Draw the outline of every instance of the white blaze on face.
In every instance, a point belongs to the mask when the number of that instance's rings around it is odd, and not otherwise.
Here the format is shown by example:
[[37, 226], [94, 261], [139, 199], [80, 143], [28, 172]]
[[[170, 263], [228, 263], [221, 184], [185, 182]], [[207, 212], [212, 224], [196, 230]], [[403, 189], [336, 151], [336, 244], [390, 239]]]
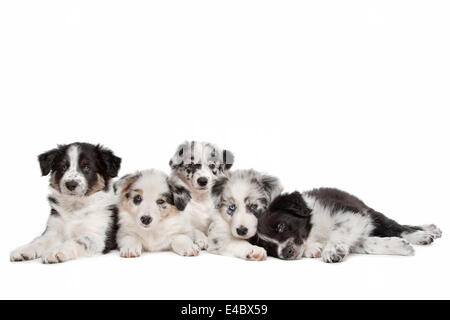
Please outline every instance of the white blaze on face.
[[[80, 151], [78, 146], [75, 145], [70, 147], [67, 152], [68, 159], [70, 163], [69, 167], [66, 171], [62, 177], [60, 181], [60, 187], [61, 191], [65, 194], [78, 196], [82, 196], [86, 193], [88, 188], [88, 184], [86, 179], [84, 175], [80, 172], [79, 167], [79, 155]], [[71, 191], [68, 187], [68, 183], [70, 184], [72, 182], [77, 184], [76, 188]]]
[[[238, 238], [247, 239], [251, 238], [256, 234], [258, 221], [256, 216], [252, 213], [248, 211], [247, 206], [249, 201], [252, 197], [254, 185], [249, 183], [245, 181], [238, 181], [231, 184], [228, 191], [231, 200], [232, 198], [236, 208], [236, 209], [232, 216], [231, 221], [231, 231], [233, 236]], [[246, 234], [239, 234], [239, 229], [242, 228], [246, 229]]]

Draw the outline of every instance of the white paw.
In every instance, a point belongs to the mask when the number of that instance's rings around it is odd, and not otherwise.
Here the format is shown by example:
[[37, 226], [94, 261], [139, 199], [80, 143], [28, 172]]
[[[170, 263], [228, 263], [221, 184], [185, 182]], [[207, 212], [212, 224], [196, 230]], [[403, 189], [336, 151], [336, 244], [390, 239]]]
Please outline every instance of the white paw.
[[62, 263], [72, 259], [71, 255], [69, 253], [65, 252], [62, 250], [57, 250], [44, 254], [42, 257], [42, 263], [47, 264]]
[[137, 248], [130, 248], [126, 247], [120, 249], [120, 257], [125, 258], [136, 258], [141, 256], [142, 252], [141, 248], [135, 247]]
[[200, 248], [197, 244], [193, 243], [192, 244], [188, 246], [184, 246], [174, 249], [175, 252], [180, 255], [189, 257], [196, 256], [200, 253], [201, 249]]
[[433, 235], [435, 239], [440, 238], [441, 238], [442, 234], [442, 232], [437, 226], [433, 224], [428, 224], [430, 225], [424, 225], [420, 226], [424, 231], [428, 231], [429, 232]]
[[39, 258], [39, 254], [35, 249], [34, 247], [30, 246], [24, 246], [15, 250], [10, 253], [10, 261], [14, 262], [32, 260]]
[[414, 255], [415, 250], [407, 240], [399, 238], [391, 238], [389, 245], [389, 247], [392, 251], [394, 253], [399, 255], [410, 256]]
[[208, 239], [202, 232], [202, 235], [197, 237], [194, 242], [200, 249], [201, 250], [206, 250], [208, 247]]
[[408, 233], [404, 233], [402, 234], [402, 238], [406, 239], [408, 241], [412, 244], [419, 245], [427, 245], [431, 244], [434, 240], [435, 236], [429, 231], [414, 231], [416, 232]]
[[252, 246], [250, 250], [247, 252], [245, 257], [247, 260], [256, 261], [261, 261], [266, 260], [267, 256], [267, 253], [265, 249], [261, 247], [256, 246]]
[[323, 261], [327, 263], [335, 263], [342, 262], [349, 252], [349, 248], [344, 245], [336, 244], [334, 245], [327, 245], [325, 249], [322, 251], [322, 255], [321, 256]]
[[311, 258], [317, 258], [321, 257], [323, 246], [321, 243], [316, 242], [307, 245], [303, 254], [304, 257]]

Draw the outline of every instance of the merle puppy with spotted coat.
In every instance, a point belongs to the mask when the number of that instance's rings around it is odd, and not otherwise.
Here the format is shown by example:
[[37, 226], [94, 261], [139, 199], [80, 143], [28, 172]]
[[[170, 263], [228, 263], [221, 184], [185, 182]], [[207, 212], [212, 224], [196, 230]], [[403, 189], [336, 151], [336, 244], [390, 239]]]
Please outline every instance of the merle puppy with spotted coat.
[[212, 196], [214, 200], [217, 212], [214, 216], [208, 231], [208, 252], [220, 255], [230, 256], [248, 260], [255, 260], [260, 261], [266, 259], [267, 254], [264, 248], [251, 244], [249, 241], [256, 235], [259, 216], [266, 210], [272, 199], [279, 195], [282, 190], [281, 182], [275, 177], [251, 169], [249, 170], [238, 170], [230, 173], [216, 182], [212, 189]]
[[117, 219], [116, 197], [111, 186], [111, 178], [117, 176], [121, 163], [121, 159], [113, 154], [113, 152], [99, 145], [94, 145], [87, 143], [74, 143], [66, 145], [61, 145], [56, 148], [39, 155], [38, 159], [43, 177], [50, 174], [50, 194], [48, 198], [51, 209], [45, 232], [30, 243], [11, 252], [10, 257], [11, 261], [21, 261], [41, 258], [42, 263], [58, 263], [84, 256], [88, 256], [107, 252], [116, 247], [115, 239]]
[[330, 263], [340, 262], [350, 253], [405, 255], [414, 255], [414, 250], [411, 244], [426, 245], [432, 243], [434, 239], [441, 237], [441, 231], [434, 225], [411, 226], [407, 225], [401, 225], [369, 207], [359, 199], [343, 191], [330, 188], [321, 188], [302, 193], [296, 192], [281, 195], [274, 200], [266, 211], [261, 216], [258, 222], [258, 237], [256, 243], [266, 249], [269, 255], [283, 259], [298, 259], [304, 257], [316, 258], [321, 257], [323, 261]]
[[172, 170], [169, 181], [170, 184], [176, 188], [185, 189], [190, 193], [174, 193], [174, 198], [176, 202], [178, 198], [183, 201], [189, 195], [190, 200], [185, 209], [185, 212], [191, 215], [191, 220], [195, 230], [195, 236], [197, 243], [202, 249], [206, 249], [207, 245], [207, 240], [206, 233], [211, 222], [212, 216], [215, 212], [215, 207], [211, 195], [211, 191], [212, 187], [217, 180], [225, 176], [234, 163], [234, 156], [232, 152], [220, 148], [213, 144], [206, 142], [191, 141], [191, 142], [186, 141], [178, 147], [169, 164]]

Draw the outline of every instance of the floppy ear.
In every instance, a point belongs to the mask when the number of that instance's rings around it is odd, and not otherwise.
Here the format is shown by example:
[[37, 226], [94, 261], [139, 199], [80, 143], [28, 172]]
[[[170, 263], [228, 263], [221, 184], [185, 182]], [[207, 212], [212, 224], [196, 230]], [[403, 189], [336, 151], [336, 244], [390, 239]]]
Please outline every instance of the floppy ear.
[[175, 169], [179, 166], [183, 164], [183, 160], [186, 155], [187, 151], [189, 147], [189, 142], [187, 141], [179, 145], [175, 153], [172, 157], [169, 162], [171, 169]]
[[309, 217], [312, 211], [307, 205], [302, 196], [298, 191], [288, 194], [284, 194], [279, 196], [274, 200], [270, 206], [270, 211], [274, 211], [278, 210], [283, 211], [302, 217]]
[[105, 176], [108, 177], [113, 178], [117, 176], [121, 165], [121, 158], [118, 157], [114, 155], [112, 151], [97, 144], [96, 149], [99, 156], [101, 168]]
[[176, 185], [172, 184], [169, 183], [169, 188], [171, 193], [173, 197], [173, 204], [179, 211], [183, 211], [184, 210], [191, 199], [191, 195], [189, 191], [187, 189], [180, 185]]
[[222, 155], [222, 160], [224, 164], [224, 169], [227, 170], [228, 170], [233, 166], [234, 162], [234, 155], [231, 151], [227, 150], [223, 150]]
[[228, 179], [227, 177], [222, 177], [217, 180], [212, 187], [211, 192], [212, 197], [216, 208], [220, 208], [222, 204], [222, 194]]
[[260, 180], [259, 181], [269, 198], [269, 202], [270, 202], [275, 198], [282, 192], [283, 188], [279, 179], [273, 176], [263, 174]]
[[45, 176], [49, 174], [54, 164], [55, 158], [59, 155], [60, 149], [60, 148], [64, 146], [58, 146], [58, 148], [53, 149], [41, 154], [38, 156], [38, 160], [40, 165], [42, 176]]
[[113, 184], [113, 189], [115, 194], [119, 194], [126, 193], [130, 188], [132, 184], [138, 180], [141, 175], [140, 171], [135, 173], [136, 174], [128, 174], [122, 177], [117, 181]]

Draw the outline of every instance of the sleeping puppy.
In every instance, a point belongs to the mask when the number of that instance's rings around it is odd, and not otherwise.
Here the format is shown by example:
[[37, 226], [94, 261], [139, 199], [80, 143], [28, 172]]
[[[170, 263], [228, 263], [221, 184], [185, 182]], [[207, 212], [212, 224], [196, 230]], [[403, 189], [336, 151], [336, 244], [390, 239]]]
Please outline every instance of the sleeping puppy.
[[152, 169], [125, 176], [115, 184], [116, 192], [120, 195], [119, 218], [117, 240], [121, 258], [130, 258], [139, 257], [143, 251], [152, 252], [172, 250], [176, 253], [183, 256], [197, 256], [201, 248], [195, 243], [194, 232], [190, 217], [184, 210], [190, 199], [189, 191], [181, 187], [174, 187], [168, 184], [168, 177], [165, 173]]
[[231, 173], [226, 177], [219, 179], [214, 185], [212, 189], [212, 194], [218, 213], [214, 216], [208, 232], [208, 252], [223, 255], [231, 256], [249, 260], [264, 260], [267, 254], [265, 250], [248, 242], [251, 238], [255, 236], [257, 231], [258, 218], [266, 209], [271, 200], [279, 194], [282, 190], [282, 186], [277, 178], [251, 170], [239, 170]]
[[115, 232], [117, 219], [116, 198], [110, 186], [110, 179], [117, 176], [121, 163], [121, 159], [115, 156], [113, 152], [99, 145], [94, 145], [87, 143], [74, 143], [67, 145], [61, 145], [57, 148], [41, 154], [38, 158], [43, 176], [50, 174], [50, 194], [48, 198], [51, 209], [47, 223], [47, 227], [43, 234], [28, 244], [13, 251], [10, 256], [10, 261], [20, 261], [41, 258], [43, 263], [58, 263], [84, 256], [88, 256], [107, 252], [116, 247]]
[[[226, 172], [231, 168], [234, 162], [234, 156], [230, 151], [221, 149], [211, 143], [194, 141], [181, 144], [176, 151], [169, 163], [172, 170], [170, 181], [171, 184], [188, 190], [192, 199], [184, 210], [191, 215], [192, 221], [196, 230], [196, 238], [204, 240], [198, 242], [202, 249], [206, 249], [207, 243], [206, 233], [211, 222], [211, 216], [215, 211], [214, 205], [211, 196], [211, 188], [217, 180], [225, 176]], [[174, 194], [175, 199], [185, 197], [185, 194]]]
[[441, 231], [434, 225], [413, 226], [401, 225], [369, 207], [357, 198], [343, 191], [329, 188], [322, 188], [303, 193], [296, 192], [281, 195], [273, 201], [266, 212], [262, 214], [259, 221], [257, 244], [264, 247], [268, 251], [269, 255], [283, 259], [298, 259], [302, 257], [321, 257], [323, 261], [328, 263], [341, 262], [350, 253], [402, 255], [414, 255], [414, 250], [411, 244], [419, 244], [424, 245], [432, 243], [434, 239], [441, 237]]

